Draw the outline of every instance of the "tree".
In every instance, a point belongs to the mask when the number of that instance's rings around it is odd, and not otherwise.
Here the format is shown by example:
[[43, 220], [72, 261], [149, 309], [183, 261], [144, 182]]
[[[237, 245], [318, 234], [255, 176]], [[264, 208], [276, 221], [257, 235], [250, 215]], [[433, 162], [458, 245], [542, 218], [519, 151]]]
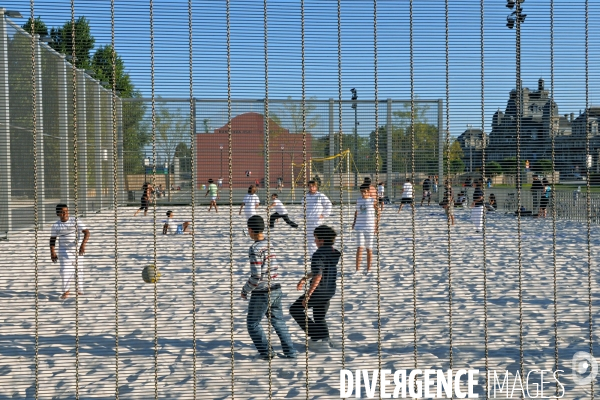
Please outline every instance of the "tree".
[[[305, 121], [306, 132], [309, 133], [320, 123], [320, 115], [312, 115], [316, 108], [316, 105], [309, 102], [315, 98], [311, 97], [305, 104], [304, 113], [301, 101], [294, 100], [289, 95], [287, 99], [283, 104], [283, 112], [278, 114], [274, 112], [269, 114], [270, 119], [282, 128], [287, 127], [291, 134], [296, 134], [291, 144], [294, 149], [297, 141], [302, 140], [303, 126], [303, 121]], [[271, 140], [275, 140], [283, 133], [283, 129], [270, 132], [271, 136]], [[323, 155], [318, 152], [325, 150], [321, 142], [321, 147], [312, 149], [319, 158]], [[291, 163], [294, 163], [295, 154], [293, 151], [288, 153]], [[319, 145], [318, 141], [313, 141], [313, 145]]]
[[498, 175], [502, 174], [502, 167], [499, 162], [493, 161], [489, 161], [485, 166], [485, 171], [487, 175], [495, 176]]
[[[181, 142], [177, 144], [175, 149], [174, 158], [179, 159], [180, 167], [180, 172], [187, 175], [191, 174], [191, 156], [192, 158], [191, 150], [186, 142]], [[191, 175], [190, 177], [191, 180]]]
[[[148, 130], [148, 125], [143, 122], [147, 107], [140, 101], [131, 100], [122, 102], [123, 149], [124, 155], [123, 159], [126, 181], [128, 174], [139, 174], [144, 172], [143, 165], [144, 156], [143, 151], [144, 146], [151, 140]], [[112, 90], [114, 80], [118, 96], [123, 99], [129, 98], [134, 99], [141, 97], [141, 93], [135, 89], [127, 72], [123, 60], [115, 50], [114, 54], [111, 44], [98, 47], [91, 60], [91, 68], [94, 72], [95, 78], [103, 84], [108, 90]], [[115, 67], [113, 72], [113, 57]]]
[[[417, 102], [412, 111], [410, 102], [404, 102], [401, 109], [393, 112], [392, 133], [392, 171], [402, 171], [406, 174], [412, 172], [413, 164], [417, 172], [425, 172], [429, 174], [437, 173], [439, 130], [437, 125], [430, 123], [427, 114], [429, 106]], [[387, 126], [378, 127], [379, 135], [379, 142], [377, 147], [375, 130], [371, 132], [369, 138], [369, 150], [374, 153], [378, 146], [380, 159], [380, 171], [387, 170], [388, 145]]]
[[538, 170], [545, 174], [551, 174], [553, 171], [552, 161], [548, 159], [542, 159], [536, 162], [536, 170]]
[[449, 147], [445, 156], [444, 157], [444, 168], [445, 172], [450, 174], [455, 175], [463, 173], [465, 169], [465, 165], [462, 159], [463, 157], [463, 152], [459, 142], [455, 139]]
[[29, 19], [22, 27], [25, 31], [31, 34], [36, 34], [42, 36], [48, 36], [48, 29], [45, 23], [41, 19], [41, 17], [37, 17], [35, 20]]
[[[189, 124], [185, 117], [189, 115], [189, 110], [187, 115], [185, 110], [176, 108], [171, 110], [166, 104], [160, 104], [156, 109], [155, 125], [156, 133], [156, 144], [162, 158], [164, 158], [169, 168], [173, 163], [177, 147], [181, 145], [189, 135]], [[170, 182], [170, 173], [167, 173], [166, 180], [169, 200], [171, 199]]]
[[510, 157], [504, 159], [500, 161], [500, 164], [504, 173], [508, 175], [515, 175], [517, 170], [516, 165], [517, 167], [516, 157]]
[[[95, 40], [91, 33], [89, 22], [84, 16], [77, 18], [74, 24], [70, 21], [66, 22], [61, 28], [51, 28], [50, 35], [53, 41], [49, 44], [53, 49], [62, 54], [67, 55], [72, 55], [74, 46], [75, 54], [75, 59], [70, 61], [76, 68], [86, 69], [90, 68], [91, 64], [90, 52], [94, 47]], [[75, 35], [75, 41], [73, 44], [73, 30]]]
[[106, 45], [98, 48], [91, 59], [91, 68], [94, 72], [96, 79], [101, 82], [106, 89], [112, 90], [113, 86], [113, 81], [117, 81], [115, 86], [119, 96], [126, 98], [134, 97], [134, 88], [129, 75], [125, 71], [124, 62], [118, 54], [114, 51], [114, 72], [113, 69], [113, 49], [111, 45]]

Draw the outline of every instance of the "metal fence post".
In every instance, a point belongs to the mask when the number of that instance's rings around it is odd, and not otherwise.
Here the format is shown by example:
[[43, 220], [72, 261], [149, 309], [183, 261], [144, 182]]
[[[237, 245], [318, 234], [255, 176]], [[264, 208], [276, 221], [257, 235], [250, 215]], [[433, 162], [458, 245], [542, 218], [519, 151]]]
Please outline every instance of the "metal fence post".
[[37, 136], [36, 140], [37, 162], [37, 180], [36, 184], [37, 188], [38, 224], [43, 227], [46, 220], [45, 215], [45, 180], [44, 149], [43, 96], [43, 79], [42, 68], [41, 45], [39, 39], [39, 35], [34, 35], [35, 51], [36, 99], [35, 110], [33, 110], [36, 114], [36, 128]]
[[86, 107], [87, 103], [86, 94], [86, 81], [84, 72], [80, 70], [76, 70], [77, 75], [77, 121], [78, 133], [77, 142], [78, 152], [77, 156], [78, 166], [78, 186], [79, 190], [78, 197], [78, 207], [81, 214], [86, 214], [88, 210], [88, 201], [87, 197], [88, 193], [87, 166], [87, 121], [86, 117], [87, 113]]
[[94, 94], [92, 98], [97, 100], [90, 103], [95, 104], [93, 114], [94, 121], [92, 122], [94, 129], [94, 155], [93, 172], [95, 184], [95, 211], [102, 209], [103, 203], [103, 162], [102, 129], [102, 124], [101, 117], [103, 112], [102, 108], [101, 87], [99, 82], [93, 82], [97, 84], [91, 85], [91, 88]]
[[444, 147], [445, 141], [443, 115], [443, 99], [438, 99], [437, 115], [438, 117], [438, 182], [438, 186], [437, 201], [440, 202], [440, 192], [442, 196], [445, 190], [444, 179]]
[[70, 187], [71, 189], [70, 180], [69, 133], [68, 102], [67, 66], [66, 56], [62, 54], [59, 54], [60, 59], [58, 75], [58, 123], [60, 132], [60, 136], [59, 144], [60, 148], [59, 152], [60, 156], [58, 162], [61, 179], [60, 197], [61, 203], [69, 204], [69, 200], [71, 197]]
[[0, 190], [0, 235], [7, 236], [12, 227], [11, 202], [11, 164], [10, 129], [9, 98], [8, 56], [8, 43], [6, 23], [4, 14], [6, 10], [2, 7], [0, 10], [0, 108], [0, 186], [3, 190]]
[[117, 146], [117, 170], [118, 192], [117, 194], [118, 202], [123, 204], [127, 202], [127, 196], [124, 177], [124, 163], [123, 140], [123, 126], [122, 99], [111, 94], [111, 102], [116, 98], [116, 112]]
[[387, 136], [386, 138], [387, 150], [386, 175], [386, 183], [388, 196], [392, 199], [393, 179], [393, 141], [392, 108], [393, 103], [391, 98], [387, 98], [386, 127]]
[[[336, 154], [335, 149], [334, 117], [334, 102], [333, 98], [330, 98], [329, 101], [328, 115], [329, 139], [329, 151], [327, 156], [332, 156]], [[335, 186], [335, 176], [334, 171], [335, 159], [327, 161], [327, 168], [324, 168], [327, 172], [328, 175], [325, 180], [326, 182], [330, 182], [329, 191], [331, 192], [327, 194], [331, 197], [333, 191]]]

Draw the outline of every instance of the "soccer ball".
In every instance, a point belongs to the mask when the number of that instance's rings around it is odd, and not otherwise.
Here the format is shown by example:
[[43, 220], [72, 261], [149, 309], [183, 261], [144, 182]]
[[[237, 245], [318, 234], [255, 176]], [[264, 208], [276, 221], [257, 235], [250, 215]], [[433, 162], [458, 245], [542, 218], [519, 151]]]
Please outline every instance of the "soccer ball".
[[142, 277], [145, 283], [153, 283], [158, 282], [159, 278], [160, 280], [161, 275], [157, 268], [154, 264], [150, 264], [143, 269], [142, 273]]

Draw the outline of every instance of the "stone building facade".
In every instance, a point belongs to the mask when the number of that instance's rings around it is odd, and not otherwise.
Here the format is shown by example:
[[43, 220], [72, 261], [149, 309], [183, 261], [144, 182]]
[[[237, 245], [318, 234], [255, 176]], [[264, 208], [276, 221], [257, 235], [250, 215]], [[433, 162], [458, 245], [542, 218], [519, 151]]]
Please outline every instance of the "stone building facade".
[[[559, 115], [558, 105], [551, 99], [549, 91], [544, 88], [544, 79], [539, 79], [537, 90], [522, 89], [520, 109], [517, 110], [517, 91], [513, 89], [510, 93], [505, 111], [497, 110], [492, 119], [492, 130], [487, 138], [479, 131], [468, 129], [458, 137], [464, 156], [463, 160], [468, 169], [470, 154], [473, 154], [474, 168], [482, 168], [482, 152], [484, 145], [486, 162], [499, 161], [516, 156], [517, 148], [517, 113], [521, 114], [520, 135], [520, 146], [521, 160], [528, 160], [533, 163], [539, 160], [552, 160], [552, 135], [554, 135], [554, 151], [555, 167], [564, 177], [579, 173], [584, 174], [590, 157], [592, 162], [592, 172], [598, 172], [600, 157], [600, 137], [598, 130], [600, 119], [600, 107], [591, 107], [575, 117], [574, 113]], [[589, 144], [586, 138], [586, 134], [589, 135]]]

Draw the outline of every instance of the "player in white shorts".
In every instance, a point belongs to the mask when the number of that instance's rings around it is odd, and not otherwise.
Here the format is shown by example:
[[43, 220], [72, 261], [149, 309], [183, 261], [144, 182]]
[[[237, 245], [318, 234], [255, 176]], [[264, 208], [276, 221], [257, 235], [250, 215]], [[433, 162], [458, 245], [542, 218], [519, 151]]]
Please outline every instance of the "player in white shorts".
[[[70, 286], [76, 275], [75, 269], [77, 265], [78, 288], [77, 286], [79, 296], [83, 294], [83, 256], [85, 253], [85, 246], [90, 236], [90, 232], [80, 219], [76, 220], [69, 217], [69, 212], [67, 204], [58, 204], [56, 207], [56, 214], [60, 219], [51, 226], [50, 249], [52, 262], [60, 261], [60, 273], [62, 280], [62, 287], [63, 293], [60, 299], [66, 299], [70, 294]], [[58, 254], [55, 250], [57, 237], [59, 241]]]
[[370, 188], [368, 184], [363, 184], [360, 188], [361, 198], [357, 198], [356, 209], [352, 229], [355, 229], [357, 233], [356, 271], [360, 271], [363, 248], [366, 248], [367, 258], [367, 273], [370, 272], [372, 263], [372, 251], [374, 239], [374, 235], [376, 231], [376, 220], [379, 210], [377, 200], [370, 196]]
[[319, 192], [317, 183], [313, 180], [308, 182], [308, 192], [303, 200], [303, 204], [306, 203], [306, 238], [310, 258], [317, 250], [317, 246], [314, 240], [314, 231], [316, 227], [321, 225], [325, 222], [325, 218], [330, 215], [332, 207], [332, 203], [325, 194]]

